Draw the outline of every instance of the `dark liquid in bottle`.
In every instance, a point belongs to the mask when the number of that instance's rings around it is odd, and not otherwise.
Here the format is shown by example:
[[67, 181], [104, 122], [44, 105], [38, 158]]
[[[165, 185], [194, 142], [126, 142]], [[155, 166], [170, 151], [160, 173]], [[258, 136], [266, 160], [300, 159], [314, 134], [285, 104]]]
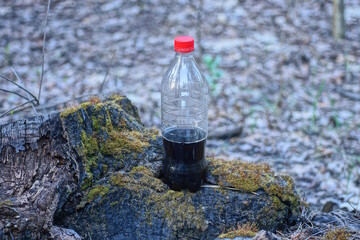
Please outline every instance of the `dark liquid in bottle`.
[[165, 159], [163, 165], [163, 172], [165, 181], [171, 189], [178, 191], [182, 189], [188, 189], [193, 192], [199, 189], [205, 177], [207, 168], [207, 162], [205, 158], [205, 154], [206, 132], [198, 128], [168, 128], [163, 133], [163, 140], [165, 151]]

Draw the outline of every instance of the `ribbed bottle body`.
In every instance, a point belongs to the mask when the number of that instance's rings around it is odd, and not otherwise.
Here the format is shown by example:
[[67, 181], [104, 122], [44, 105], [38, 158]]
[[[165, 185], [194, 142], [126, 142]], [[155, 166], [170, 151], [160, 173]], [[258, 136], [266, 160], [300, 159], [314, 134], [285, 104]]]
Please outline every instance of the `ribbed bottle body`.
[[163, 169], [165, 179], [172, 189], [177, 190], [186, 188], [195, 191], [200, 187], [206, 171], [205, 146], [208, 129], [208, 85], [195, 60], [192, 53], [176, 53], [175, 58], [168, 70], [163, 77], [161, 88], [161, 118], [162, 122], [161, 129], [165, 151], [165, 157]]
[[175, 58], [170, 67], [163, 77], [161, 89], [161, 116], [162, 124], [161, 129], [162, 133], [166, 132], [169, 128], [197, 129], [202, 133], [198, 136], [196, 131], [191, 131], [188, 133], [195, 133], [192, 137], [196, 139], [202, 136], [207, 136], [208, 128], [208, 97], [209, 92], [207, 83], [203, 75], [199, 69], [192, 54], [190, 53], [176, 53]]

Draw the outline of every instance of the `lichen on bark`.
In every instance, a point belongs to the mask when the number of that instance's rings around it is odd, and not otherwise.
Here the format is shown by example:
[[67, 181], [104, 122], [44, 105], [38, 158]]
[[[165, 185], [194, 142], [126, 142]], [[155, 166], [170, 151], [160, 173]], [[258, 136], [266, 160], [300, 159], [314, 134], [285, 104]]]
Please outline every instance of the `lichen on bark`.
[[[157, 136], [159, 132], [152, 130], [147, 130], [140, 124], [138, 116], [132, 105], [123, 96], [114, 96], [105, 102], [87, 103], [80, 104], [83, 108], [78, 107], [63, 119], [66, 127], [67, 118], [83, 117], [83, 122], [77, 125], [72, 125], [74, 132], [81, 132], [81, 138], [74, 145], [76, 150], [83, 158], [83, 163], [85, 167], [83, 182], [83, 199], [78, 206], [84, 210], [75, 218], [69, 218], [70, 222], [78, 218], [88, 221], [93, 217], [86, 209], [92, 209], [97, 208], [100, 212], [96, 219], [109, 218], [108, 211], [123, 212], [124, 208], [131, 209], [135, 213], [128, 213], [137, 224], [145, 224], [143, 230], [136, 230], [132, 236], [136, 238], [140, 236], [141, 232], [160, 221], [166, 226], [161, 236], [171, 239], [175, 237], [214, 237], [243, 221], [254, 222], [264, 229], [274, 229], [286, 223], [279, 223], [279, 219], [286, 219], [290, 216], [297, 218], [298, 197], [293, 190], [293, 184], [290, 178], [275, 175], [267, 165], [250, 163], [240, 161], [232, 162], [219, 159], [210, 159], [208, 175], [208, 182], [217, 188], [203, 188], [195, 194], [186, 191], [174, 192], [159, 178], [161, 170], [161, 154], [157, 157], [151, 153], [154, 149], [162, 149], [161, 142]], [[208, 229], [212, 221], [226, 221], [213, 228]], [[114, 229], [112, 235], [121, 235], [120, 229]], [[105, 194], [101, 191], [104, 186], [108, 187]]]
[[195, 207], [192, 201], [192, 193], [185, 191], [176, 192], [168, 188], [168, 186], [159, 179], [155, 177], [153, 173], [143, 166], [138, 166], [133, 168], [129, 174], [123, 174], [119, 173], [111, 177], [111, 184], [114, 186], [129, 189], [140, 198], [145, 192], [148, 197], [145, 200], [147, 205], [146, 212], [146, 218], [150, 226], [153, 222], [153, 216], [161, 216], [167, 223], [168, 227], [175, 231], [179, 230], [185, 226], [196, 229], [198, 231], [204, 231], [208, 226], [201, 206]]
[[[213, 239], [221, 234], [233, 229], [239, 224], [256, 223], [259, 228], [273, 231], [284, 227], [291, 223], [288, 219], [296, 219], [299, 215], [296, 210], [298, 206], [298, 197], [293, 190], [293, 184], [290, 178], [276, 175], [268, 166], [241, 162], [231, 162], [212, 158], [208, 171], [207, 182], [196, 194], [186, 191], [174, 192], [161, 179], [163, 152], [162, 142], [157, 130], [147, 129], [142, 126], [136, 109], [125, 96], [114, 96], [103, 102], [96, 98], [59, 113], [42, 122], [43, 118], [36, 127], [41, 128], [39, 137], [26, 138], [34, 149], [17, 144], [15, 149], [10, 146], [5, 146], [7, 152], [1, 154], [10, 154], [15, 157], [17, 163], [27, 162], [30, 154], [33, 166], [42, 166], [35, 172], [28, 168], [22, 168], [25, 172], [23, 182], [35, 179], [34, 174], [44, 177], [50, 168], [53, 178], [41, 178], [49, 181], [32, 183], [24, 190], [28, 199], [35, 199], [23, 205], [15, 189], [7, 188], [9, 194], [1, 198], [0, 209], [15, 209], [24, 212], [19, 206], [25, 206], [46, 217], [31, 218], [31, 229], [21, 220], [11, 219], [11, 225], [5, 232], [10, 230], [20, 236], [23, 231], [30, 229], [36, 238], [47, 232], [53, 223], [58, 226], [74, 229], [86, 239], [137, 239], [141, 238], [156, 239]], [[12, 136], [5, 135], [10, 131], [2, 131], [2, 136], [8, 136], [8, 143], [13, 144]], [[41, 191], [41, 195], [34, 196], [32, 188]], [[11, 199], [11, 206], [7, 206], [6, 199]], [[5, 225], [0, 220], [0, 229]], [[5, 162], [7, 168], [12, 162]]]
[[228, 161], [220, 159], [210, 159], [209, 170], [210, 180], [214, 181], [222, 187], [231, 187], [244, 192], [255, 192], [259, 190], [263, 190], [268, 194], [273, 197], [273, 206], [277, 209], [282, 206], [282, 202], [286, 203], [290, 206], [292, 206], [292, 212], [297, 213], [300, 202], [300, 198], [295, 192], [294, 183], [291, 177], [283, 175], [276, 175], [267, 164], [261, 163], [262, 164], [240, 161]]
[[228, 238], [232, 239], [238, 237], [254, 237], [259, 230], [255, 223], [246, 223], [245, 224], [241, 224], [237, 226], [237, 228], [228, 232], [222, 234], [218, 236], [219, 239], [223, 239]]
[[[155, 139], [158, 133], [143, 128], [138, 122], [139, 117], [137, 111], [126, 97], [114, 95], [104, 102], [97, 98], [93, 98], [89, 101], [65, 110], [60, 115], [64, 124], [65, 128], [72, 128], [72, 132], [80, 132], [80, 139], [73, 144], [76, 150], [83, 158], [83, 164], [85, 169], [82, 182], [82, 189], [84, 190], [91, 186], [95, 180], [107, 175], [109, 167], [113, 167], [117, 170], [123, 168], [126, 164], [124, 161], [131, 159], [133, 160], [141, 157], [141, 153], [143, 152], [143, 148], [148, 146], [150, 141]], [[110, 164], [106, 162], [109, 158], [113, 159]], [[78, 124], [68, 124], [73, 122], [74, 118]]]

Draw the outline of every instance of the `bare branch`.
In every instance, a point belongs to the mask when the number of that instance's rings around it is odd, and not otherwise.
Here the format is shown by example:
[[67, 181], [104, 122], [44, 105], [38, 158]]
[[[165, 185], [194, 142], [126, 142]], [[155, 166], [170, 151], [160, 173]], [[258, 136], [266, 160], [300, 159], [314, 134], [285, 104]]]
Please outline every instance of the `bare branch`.
[[74, 98], [59, 102], [53, 104], [43, 105], [39, 106], [38, 109], [38, 110], [43, 111], [41, 110], [46, 110], [50, 109], [63, 105], [72, 101], [76, 101], [81, 100], [84, 98], [87, 98], [93, 95], [91, 94], [88, 94], [84, 95]]
[[19, 105], [7, 111], [6, 111], [0, 115], [0, 118], [17, 109], [25, 105], [33, 102], [34, 101], [36, 100], [28, 100], [30, 101], [26, 101], [26, 102]]
[[[19, 76], [16, 71], [13, 67], [10, 67], [12, 71], [18, 80], [19, 81], [20, 81], [24, 88], [26, 88], [24, 82]], [[36, 115], [38, 115], [38, 114], [33, 102], [31, 102], [31, 104]], [[28, 93], [26, 91], [27, 97], [28, 99], [26, 100], [30, 100], [30, 97]]]
[[242, 131], [243, 131], [243, 127], [238, 125], [234, 125], [232, 126], [228, 126], [215, 129], [217, 130], [210, 131], [208, 137], [209, 139], [214, 138], [225, 139], [230, 138], [241, 135]]
[[99, 90], [99, 94], [101, 94], [105, 83], [106, 81], [106, 79], [108, 75], [111, 64], [112, 65], [114, 58], [116, 54], [116, 50], [114, 48], [113, 53], [113, 54], [110, 62], [107, 68], [105, 76], [103, 81], [101, 85]]
[[38, 101], [40, 101], [41, 92], [42, 88], [42, 85], [44, 77], [44, 73], [45, 57], [45, 50], [46, 34], [46, 30], [48, 18], [49, 13], [50, 9], [51, 0], [48, 0], [47, 10], [45, 18], [44, 27], [43, 45], [42, 50], [42, 64], [41, 75], [39, 88], [38, 97]]
[[[93, 95], [89, 94], [86, 94], [88, 95], [84, 95], [74, 98], [64, 101], [59, 102], [49, 105], [39, 105], [39, 107], [37, 107], [37, 110], [40, 111], [51, 109], [52, 109], [59, 106], [63, 105], [72, 101], [82, 100], [83, 98], [87, 98]], [[16, 113], [18, 111], [27, 109], [33, 107], [31, 106], [25, 106], [13, 112]]]
[[340, 89], [338, 89], [337, 92], [342, 96], [351, 100], [356, 101], [360, 101], [360, 97], [358, 93], [354, 93], [354, 92], [347, 91]]
[[345, 10], [344, 0], [333, 0], [333, 36], [337, 39], [343, 39], [345, 35], [345, 25], [344, 8]]
[[38, 100], [32, 93], [25, 88], [21, 86], [15, 82], [11, 80], [5, 76], [1, 74], [0, 73], [0, 77], [7, 81], [8, 81], [15, 85], [27, 93], [34, 99], [37, 104], [38, 104], [39, 101]]
[[0, 92], [1, 91], [9, 93], [14, 94], [26, 100], [28, 100], [28, 98], [24, 96], [23, 96], [20, 94], [16, 92], [4, 89], [0, 88]]

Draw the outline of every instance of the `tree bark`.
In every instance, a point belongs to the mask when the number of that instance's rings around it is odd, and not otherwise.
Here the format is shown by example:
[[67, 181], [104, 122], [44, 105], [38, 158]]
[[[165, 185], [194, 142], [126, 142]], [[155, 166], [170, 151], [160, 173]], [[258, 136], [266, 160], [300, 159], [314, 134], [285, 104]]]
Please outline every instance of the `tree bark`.
[[80, 105], [46, 117], [40, 116], [0, 126], [0, 238], [39, 239], [79, 239], [79, 235], [86, 239], [177, 239], [181, 238], [200, 239], [213, 239], [241, 223], [254, 222], [262, 229], [273, 230], [280, 229], [296, 222], [299, 216], [299, 196], [294, 192], [292, 178], [277, 175], [266, 165], [210, 159], [206, 184], [196, 193], [171, 191], [161, 179], [162, 153], [162, 142], [156, 130], [143, 128], [137, 110], [126, 97], [115, 96], [104, 102], [94, 99]]

